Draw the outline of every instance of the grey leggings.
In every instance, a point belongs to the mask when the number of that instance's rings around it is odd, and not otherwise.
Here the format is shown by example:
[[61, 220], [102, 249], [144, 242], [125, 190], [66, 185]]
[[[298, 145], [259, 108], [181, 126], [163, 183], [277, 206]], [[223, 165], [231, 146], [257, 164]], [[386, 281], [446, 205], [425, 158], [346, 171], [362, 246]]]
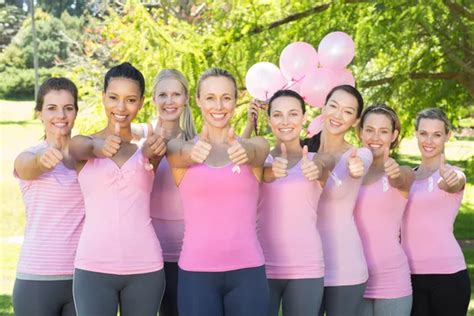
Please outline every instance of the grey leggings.
[[324, 288], [324, 293], [319, 315], [322, 316], [326, 312], [325, 316], [336, 316], [357, 315], [358, 310], [363, 300], [363, 296], [366, 288], [366, 282], [361, 284], [344, 286], [329, 286]]
[[40, 316], [76, 316], [74, 305], [72, 291], [72, 280], [67, 280], [41, 281], [16, 279], [12, 297], [15, 316], [29, 316], [33, 315]]
[[324, 282], [323, 278], [313, 278], [309, 279], [268, 279], [268, 281], [270, 292], [270, 299], [269, 316], [279, 316], [280, 304], [282, 304], [283, 312], [283, 316], [299, 316], [316, 315], [319, 311], [324, 289]]
[[163, 269], [155, 272], [141, 274], [127, 275], [120, 275], [100, 273], [77, 269], [75, 271], [73, 287], [74, 297], [78, 316], [116, 316], [119, 304], [120, 306], [120, 316], [156, 316], [160, 305], [165, 286], [165, 277]]
[[410, 316], [412, 304], [412, 295], [391, 299], [369, 299], [365, 298], [361, 304], [358, 315], [361, 316]]

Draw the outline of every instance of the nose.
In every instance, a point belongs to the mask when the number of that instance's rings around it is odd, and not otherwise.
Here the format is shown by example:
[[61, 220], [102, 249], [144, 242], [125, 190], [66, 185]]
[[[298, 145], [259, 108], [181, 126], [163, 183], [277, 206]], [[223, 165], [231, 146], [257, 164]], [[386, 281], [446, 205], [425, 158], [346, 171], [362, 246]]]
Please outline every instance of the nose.
[[117, 108], [120, 110], [126, 109], [125, 108], [125, 101], [123, 100], [118, 100], [117, 104]]
[[336, 111], [334, 116], [337, 118], [342, 118], [342, 111], [341, 109], [337, 109], [337, 111]]
[[58, 117], [61, 118], [66, 118], [66, 109], [62, 108], [64, 109], [60, 109], [58, 112]]
[[167, 97], [166, 100], [166, 104], [171, 104], [173, 101], [173, 95], [172, 97], [171, 95]]
[[223, 102], [222, 100], [218, 100], [216, 103], [216, 109], [220, 109], [219, 110], [223, 108], [224, 106]]

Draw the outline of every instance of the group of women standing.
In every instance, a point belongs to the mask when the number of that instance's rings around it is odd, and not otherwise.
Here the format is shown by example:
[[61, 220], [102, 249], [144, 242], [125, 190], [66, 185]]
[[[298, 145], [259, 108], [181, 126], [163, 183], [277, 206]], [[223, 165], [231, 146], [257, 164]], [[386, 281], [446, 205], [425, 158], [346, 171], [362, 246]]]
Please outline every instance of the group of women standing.
[[[299, 140], [306, 119], [305, 102], [295, 91], [279, 90], [267, 104], [268, 123], [277, 142], [272, 150], [264, 137], [251, 137], [253, 115], [258, 115], [259, 107], [252, 104], [245, 134], [240, 138], [231, 126], [238, 94], [235, 78], [225, 70], [213, 68], [201, 74], [196, 87], [196, 103], [201, 110], [203, 126], [199, 136], [195, 131], [189, 103], [190, 94], [187, 79], [177, 70], [161, 70], [155, 80], [152, 97], [159, 117], [150, 124], [132, 124], [144, 101], [145, 82], [142, 74], [128, 62], [109, 69], [104, 79], [103, 102], [108, 124], [94, 135], [70, 137], [77, 113], [77, 88], [66, 78], [51, 78], [41, 85], [35, 109], [44, 126], [45, 141], [21, 153], [15, 161], [15, 176], [19, 178], [27, 214], [26, 230], [13, 296], [16, 315], [116, 315], [119, 308], [121, 315], [221, 315], [278, 315], [281, 307], [285, 316], [330, 315], [465, 315], [470, 295], [469, 279], [462, 253], [453, 235], [452, 226], [462, 199], [465, 177], [461, 171], [446, 164], [443, 151], [451, 129], [444, 113], [437, 109], [423, 110], [416, 118], [416, 132], [422, 163], [414, 170], [400, 165], [389, 155], [399, 139], [400, 125], [396, 112], [384, 105], [375, 105], [363, 110], [363, 96], [352, 86], [338, 86], [330, 92], [322, 111], [324, 122], [322, 132], [309, 139]], [[357, 129], [364, 148], [356, 148], [344, 139], [351, 127]]]

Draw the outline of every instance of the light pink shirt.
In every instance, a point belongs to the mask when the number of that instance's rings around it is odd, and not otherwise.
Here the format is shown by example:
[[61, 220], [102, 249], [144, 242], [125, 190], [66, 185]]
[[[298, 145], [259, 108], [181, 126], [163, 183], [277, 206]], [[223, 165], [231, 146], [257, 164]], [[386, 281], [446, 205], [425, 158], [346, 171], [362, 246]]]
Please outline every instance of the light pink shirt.
[[357, 226], [363, 243], [365, 256], [368, 265], [369, 277], [364, 297], [369, 298], [388, 299], [404, 297], [412, 294], [410, 274], [407, 258], [400, 244], [400, 230], [407, 200], [398, 190], [390, 186], [387, 176], [383, 176], [377, 182], [367, 185], [361, 185], [354, 213]]
[[[368, 278], [368, 273], [361, 240], [354, 220], [353, 213], [360, 186], [362, 182], [362, 178], [352, 178], [349, 173], [347, 166], [347, 161], [351, 153], [352, 149], [348, 149], [342, 156], [336, 165], [323, 190], [318, 207], [318, 219], [317, 226], [322, 240], [325, 263], [325, 274], [324, 278], [325, 286], [339, 286], [360, 284], [366, 282]], [[372, 153], [366, 148], [357, 149], [357, 155], [363, 160], [366, 172], [372, 162]]]
[[249, 165], [241, 165], [239, 173], [231, 163], [222, 167], [212, 167], [205, 164], [197, 164], [188, 168], [180, 184], [179, 188], [182, 198], [185, 220], [185, 231], [182, 250], [179, 260], [180, 268], [187, 271], [220, 272], [260, 266], [264, 264], [263, 254], [256, 233], [256, 215], [259, 189], [259, 185]]
[[[322, 188], [319, 181], [308, 181], [302, 173], [300, 160], [296, 165], [289, 169], [287, 177], [276, 180], [270, 183], [262, 183], [257, 221], [257, 231], [264, 255], [267, 277], [273, 279], [289, 279], [320, 278], [324, 276], [324, 261], [321, 240], [316, 227], [317, 217], [317, 207]], [[271, 164], [274, 160], [270, 154], [267, 159], [267, 163]]]
[[113, 160], [107, 158], [103, 159], [89, 159], [80, 172], [78, 177], [84, 197], [86, 208], [86, 218], [83, 232], [79, 243], [76, 260], [76, 267], [84, 270], [121, 275], [144, 273], [160, 270], [163, 266], [161, 248], [151, 223], [149, 203], [153, 180], [153, 171], [146, 170], [144, 166], [147, 162], [139, 147], [134, 154], [119, 168]]
[[[37, 180], [19, 180], [25, 206], [26, 216], [26, 224], [24, 240], [17, 269], [18, 274], [40, 275], [49, 276], [72, 275], [74, 270], [74, 258], [84, 220], [84, 203], [77, 177], [76, 171], [66, 168], [62, 162], [52, 170], [43, 174]], [[45, 142], [28, 149], [25, 151], [35, 154], [49, 145]], [[18, 177], [15, 170], [14, 175]]]
[[[406, 211], [403, 219], [402, 234], [402, 245], [408, 258], [412, 274], [451, 274], [466, 269], [463, 253], [453, 234], [453, 225], [461, 204], [464, 191], [449, 193], [438, 188], [438, 182], [441, 178], [437, 170], [432, 176], [422, 180], [416, 180], [412, 186]], [[457, 171], [464, 176], [463, 172]]]

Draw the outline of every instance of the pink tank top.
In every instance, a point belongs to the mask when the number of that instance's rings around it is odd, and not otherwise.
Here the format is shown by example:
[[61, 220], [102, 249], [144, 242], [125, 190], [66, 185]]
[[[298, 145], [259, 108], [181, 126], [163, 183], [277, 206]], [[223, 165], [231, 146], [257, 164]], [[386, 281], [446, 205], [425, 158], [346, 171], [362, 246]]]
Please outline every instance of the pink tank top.
[[78, 177], [84, 197], [86, 209], [86, 218], [83, 232], [80, 239], [76, 259], [76, 268], [97, 272], [124, 275], [152, 272], [162, 269], [163, 263], [160, 246], [151, 223], [149, 203], [153, 180], [153, 171], [147, 171], [144, 166], [146, 162], [140, 148], [119, 168], [112, 159], [91, 159], [85, 164]]
[[[19, 180], [25, 206], [26, 216], [26, 225], [24, 239], [17, 269], [18, 277], [24, 279], [31, 279], [27, 275], [56, 276], [72, 276], [74, 269], [74, 260], [77, 246], [84, 221], [84, 202], [78, 181], [76, 171], [66, 168], [62, 162], [52, 170], [43, 174], [37, 180]], [[49, 145], [45, 142], [28, 149], [25, 151], [35, 154]], [[15, 170], [14, 175], [18, 177]]]
[[220, 272], [260, 266], [264, 264], [263, 254], [256, 233], [256, 211], [258, 199], [259, 185], [249, 165], [240, 165], [240, 172], [235, 170], [232, 164], [221, 167], [214, 167], [203, 164], [197, 164], [188, 168], [179, 186], [184, 209], [185, 231], [182, 250], [179, 260], [180, 268], [187, 271]]
[[400, 230], [407, 200], [397, 189], [391, 187], [385, 175], [377, 181], [369, 185], [363, 185], [360, 189], [354, 213], [357, 226], [363, 243], [365, 256], [368, 265], [369, 277], [364, 297], [368, 298], [389, 299], [407, 296], [412, 294], [410, 274], [407, 258], [400, 244]]
[[[325, 286], [339, 286], [360, 284], [366, 282], [368, 278], [367, 266], [364, 255], [361, 240], [354, 220], [353, 213], [362, 178], [352, 178], [347, 168], [347, 161], [352, 149], [345, 152], [337, 163], [324, 188], [318, 206], [318, 217], [317, 226], [322, 240], [325, 263], [325, 273], [324, 280]], [[372, 153], [366, 148], [357, 149], [357, 154], [364, 162], [366, 172], [372, 162]]]
[[[257, 220], [257, 232], [264, 254], [267, 277], [273, 279], [289, 279], [320, 278], [324, 276], [324, 261], [321, 240], [316, 226], [317, 218], [317, 207], [322, 188], [319, 181], [308, 181], [301, 172], [301, 160], [296, 165], [289, 169], [287, 177], [275, 180], [274, 182], [261, 184], [261, 189]], [[267, 159], [267, 163], [271, 164], [274, 160], [270, 154]]]
[[[464, 191], [449, 193], [438, 188], [438, 182], [440, 178], [439, 172], [437, 170], [432, 176], [422, 180], [416, 180], [412, 186], [402, 226], [402, 245], [408, 258], [412, 274], [451, 274], [466, 269], [463, 253], [453, 234], [453, 225], [461, 204]], [[464, 177], [462, 172], [458, 170]]]

